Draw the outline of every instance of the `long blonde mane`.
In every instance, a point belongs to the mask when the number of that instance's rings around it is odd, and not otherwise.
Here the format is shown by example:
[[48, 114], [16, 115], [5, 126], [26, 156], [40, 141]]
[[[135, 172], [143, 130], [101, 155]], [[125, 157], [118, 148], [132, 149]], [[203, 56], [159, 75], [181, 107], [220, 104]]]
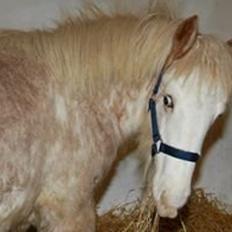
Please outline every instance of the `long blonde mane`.
[[[120, 83], [123, 86], [130, 88], [139, 88], [147, 78], [153, 78], [161, 69], [170, 51], [172, 43], [172, 39], [178, 24], [180, 20], [175, 19], [171, 10], [163, 5], [157, 4], [151, 13], [144, 16], [114, 14], [110, 15], [106, 14], [95, 8], [76, 18], [69, 18], [55, 29], [50, 31], [33, 31], [29, 32], [11, 31], [3, 31], [0, 36], [0, 49], [9, 52], [22, 52], [33, 59], [46, 63], [49, 67], [51, 71], [51, 75], [60, 82], [64, 83], [76, 93], [81, 95], [85, 94], [89, 96], [107, 95], [116, 86]], [[221, 84], [228, 94], [231, 90], [232, 59], [228, 48], [223, 43], [212, 37], [200, 35], [193, 49], [181, 60], [176, 62], [175, 66], [175, 70], [179, 76], [184, 73], [186, 77], [195, 67], [205, 71], [204, 78], [209, 78], [210, 84]]]

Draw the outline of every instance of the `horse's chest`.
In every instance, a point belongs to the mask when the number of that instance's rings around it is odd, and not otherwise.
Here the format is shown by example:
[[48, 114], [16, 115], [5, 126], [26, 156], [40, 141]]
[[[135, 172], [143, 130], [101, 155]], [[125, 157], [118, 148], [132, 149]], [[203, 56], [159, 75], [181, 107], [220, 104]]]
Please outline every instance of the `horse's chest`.
[[112, 163], [116, 155], [118, 147], [118, 136], [115, 124], [111, 117], [107, 117], [107, 115], [100, 111], [92, 109], [89, 109], [81, 113], [78, 118], [77, 125], [77, 130], [79, 134], [80, 148], [82, 151], [79, 155], [86, 158], [83, 159], [88, 160], [88, 166], [92, 168], [90, 172], [94, 172], [95, 177], [100, 179], [104, 172], [108, 170]]
[[89, 107], [83, 110], [78, 116], [76, 126], [77, 124], [77, 130], [79, 133], [79, 138], [83, 147], [84, 145], [88, 151], [88, 152], [98, 154], [96, 153], [103, 154], [111, 152], [117, 147], [118, 143], [117, 127], [112, 117], [107, 114], [104, 110], [92, 107], [93, 108]]

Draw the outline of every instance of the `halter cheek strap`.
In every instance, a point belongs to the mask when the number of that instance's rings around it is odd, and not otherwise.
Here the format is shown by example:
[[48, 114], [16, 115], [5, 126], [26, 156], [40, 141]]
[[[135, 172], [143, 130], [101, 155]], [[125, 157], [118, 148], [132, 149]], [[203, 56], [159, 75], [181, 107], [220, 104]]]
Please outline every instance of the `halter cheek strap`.
[[[153, 158], [156, 154], [161, 152], [165, 154], [173, 157], [179, 159], [186, 161], [195, 162], [197, 161], [199, 157], [198, 153], [191, 152], [176, 148], [172, 146], [168, 145], [164, 143], [163, 142], [160, 135], [158, 126], [157, 117], [156, 104], [155, 100], [152, 99], [154, 98], [150, 98], [149, 103], [149, 109], [151, 117], [152, 134], [153, 142], [151, 152]], [[163, 75], [163, 71], [162, 71], [159, 76], [156, 84], [153, 90], [153, 95], [157, 95], [159, 90], [160, 85], [162, 81]]]

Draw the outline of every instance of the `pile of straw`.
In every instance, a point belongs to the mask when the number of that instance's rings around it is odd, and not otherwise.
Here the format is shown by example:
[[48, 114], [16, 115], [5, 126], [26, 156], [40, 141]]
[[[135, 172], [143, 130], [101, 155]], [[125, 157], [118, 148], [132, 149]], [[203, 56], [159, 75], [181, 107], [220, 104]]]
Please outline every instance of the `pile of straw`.
[[136, 206], [132, 209], [126, 210], [127, 206], [116, 208], [106, 214], [99, 217], [98, 222], [98, 232], [232, 232], [232, 215], [225, 211], [219, 201], [208, 194], [204, 194], [203, 190], [196, 190], [192, 195], [186, 207], [179, 212], [179, 216], [175, 220], [167, 219], [160, 219], [156, 216], [154, 203], [152, 197], [148, 197], [141, 203], [137, 202]]

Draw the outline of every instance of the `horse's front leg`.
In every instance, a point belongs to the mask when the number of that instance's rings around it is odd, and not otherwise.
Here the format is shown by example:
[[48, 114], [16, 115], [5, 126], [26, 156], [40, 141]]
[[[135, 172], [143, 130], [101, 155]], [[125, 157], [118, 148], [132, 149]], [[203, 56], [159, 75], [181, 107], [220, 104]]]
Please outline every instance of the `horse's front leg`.
[[66, 205], [60, 204], [58, 205], [54, 202], [48, 202], [41, 208], [40, 215], [41, 221], [38, 227], [39, 232], [96, 232], [95, 226], [96, 216], [95, 209], [95, 205], [93, 199], [87, 199], [79, 205], [69, 204], [64, 204]]
[[89, 199], [87, 203], [87, 200], [79, 209], [76, 215], [68, 215], [58, 222], [58, 223], [55, 227], [54, 232], [94, 232], [96, 231], [95, 224], [96, 220], [95, 205], [91, 203], [93, 201]]
[[95, 232], [96, 230], [96, 211], [94, 201], [93, 199], [86, 199], [83, 204], [79, 205], [78, 210], [75, 215], [73, 215], [70, 217], [66, 218], [57, 225], [54, 231], [55, 232]]

